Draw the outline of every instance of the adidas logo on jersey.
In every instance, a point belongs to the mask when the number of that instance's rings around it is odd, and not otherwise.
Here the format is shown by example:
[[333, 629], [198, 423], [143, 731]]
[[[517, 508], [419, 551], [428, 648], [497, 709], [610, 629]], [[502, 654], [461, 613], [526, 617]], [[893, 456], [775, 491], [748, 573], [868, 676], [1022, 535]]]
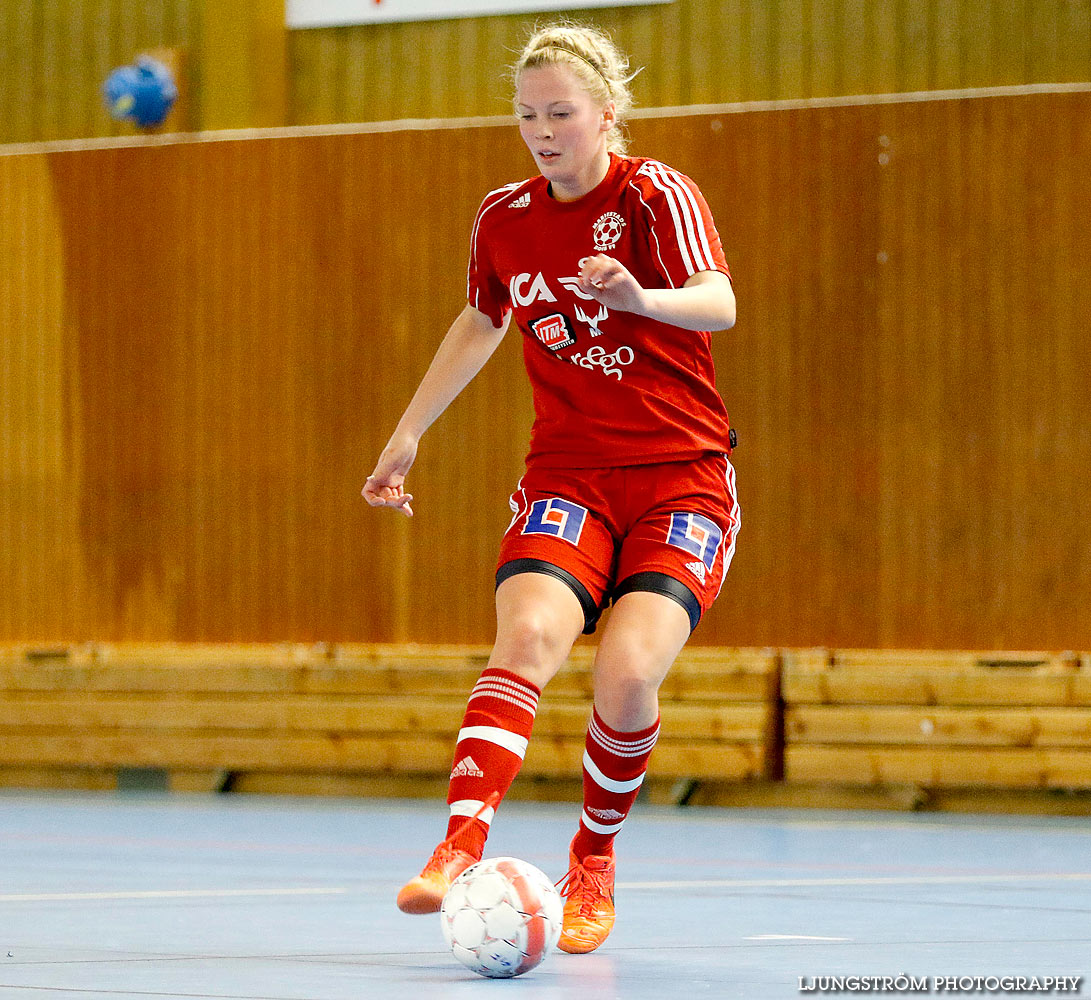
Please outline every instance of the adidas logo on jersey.
[[686, 564], [686, 568], [690, 570], [700, 580], [702, 584], [705, 582], [706, 574], [706, 567], [704, 563], [699, 561], [695, 561]]
[[522, 208], [529, 207], [530, 203], [530, 195], [528, 191], [518, 198], [510, 202], [508, 206], [510, 208]]
[[458, 777], [472, 777], [477, 778], [484, 777], [484, 773], [478, 766], [471, 756], [466, 756], [456, 764], [452, 771], [450, 776], [452, 779]]

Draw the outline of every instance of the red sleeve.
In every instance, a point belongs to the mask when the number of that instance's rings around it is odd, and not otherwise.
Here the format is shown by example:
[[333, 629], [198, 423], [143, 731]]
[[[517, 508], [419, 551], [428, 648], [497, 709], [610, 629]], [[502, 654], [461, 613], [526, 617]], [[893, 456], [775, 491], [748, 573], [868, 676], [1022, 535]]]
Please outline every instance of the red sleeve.
[[690, 276], [703, 271], [719, 271], [731, 277], [719, 237], [708, 205], [696, 184], [688, 177], [658, 161], [648, 160], [637, 171], [633, 181], [645, 209], [650, 235], [649, 239], [658, 270], [671, 287], [681, 287]]
[[472, 230], [467, 283], [467, 297], [469, 304], [489, 317], [495, 327], [500, 327], [511, 308], [509, 292], [494, 270], [488, 248], [488, 213], [495, 206], [501, 203], [514, 185], [491, 192], [486, 196], [479, 208]]

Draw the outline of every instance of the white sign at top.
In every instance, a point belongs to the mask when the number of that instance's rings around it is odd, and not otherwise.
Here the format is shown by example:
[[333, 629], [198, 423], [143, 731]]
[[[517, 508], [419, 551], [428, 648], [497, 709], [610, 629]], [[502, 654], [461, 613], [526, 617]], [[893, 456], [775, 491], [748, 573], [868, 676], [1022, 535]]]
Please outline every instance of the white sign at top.
[[527, 13], [588, 8], [635, 6], [669, 3], [674, 0], [286, 0], [286, 22], [288, 28], [309, 28], [356, 24], [460, 18], [476, 16]]

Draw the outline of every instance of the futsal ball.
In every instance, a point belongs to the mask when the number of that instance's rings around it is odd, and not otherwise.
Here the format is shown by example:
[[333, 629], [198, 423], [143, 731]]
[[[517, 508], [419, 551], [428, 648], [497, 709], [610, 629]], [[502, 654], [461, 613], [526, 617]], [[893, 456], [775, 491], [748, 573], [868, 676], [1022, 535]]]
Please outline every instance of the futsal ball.
[[108, 76], [103, 86], [103, 98], [109, 112], [116, 120], [129, 120], [141, 128], [153, 128], [162, 124], [177, 98], [177, 88], [169, 68], [158, 61], [146, 56], [140, 56], [133, 65], [119, 67]]
[[481, 976], [492, 978], [509, 978], [518, 976], [538, 966], [556, 945], [562, 926], [563, 905], [557, 889], [544, 873], [527, 862], [509, 856], [483, 860], [471, 866], [455, 879], [441, 905], [441, 924], [443, 935], [454, 956], [465, 966]]

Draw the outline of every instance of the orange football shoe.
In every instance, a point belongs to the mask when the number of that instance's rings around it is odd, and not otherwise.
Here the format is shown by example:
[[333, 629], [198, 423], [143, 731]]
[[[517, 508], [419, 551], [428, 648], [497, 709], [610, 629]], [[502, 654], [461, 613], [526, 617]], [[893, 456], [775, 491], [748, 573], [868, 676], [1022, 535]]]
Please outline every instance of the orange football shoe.
[[439, 912], [444, 897], [455, 879], [465, 870], [480, 859], [454, 846], [463, 830], [485, 810], [496, 806], [500, 798], [499, 793], [492, 793], [475, 815], [469, 818], [444, 841], [437, 846], [421, 873], [403, 886], [397, 897], [397, 906], [403, 912], [410, 914], [427, 914]]
[[466, 869], [479, 860], [467, 853], [454, 848], [445, 840], [436, 849], [420, 874], [404, 885], [397, 895], [397, 906], [403, 912], [410, 914], [426, 914], [439, 912], [444, 897], [455, 879]]
[[570, 870], [559, 886], [560, 894], [565, 897], [562, 932], [558, 941], [558, 947], [568, 953], [578, 954], [591, 952], [599, 947], [609, 935], [615, 922], [614, 889], [616, 864], [613, 856], [589, 856], [578, 860], [570, 848]]

